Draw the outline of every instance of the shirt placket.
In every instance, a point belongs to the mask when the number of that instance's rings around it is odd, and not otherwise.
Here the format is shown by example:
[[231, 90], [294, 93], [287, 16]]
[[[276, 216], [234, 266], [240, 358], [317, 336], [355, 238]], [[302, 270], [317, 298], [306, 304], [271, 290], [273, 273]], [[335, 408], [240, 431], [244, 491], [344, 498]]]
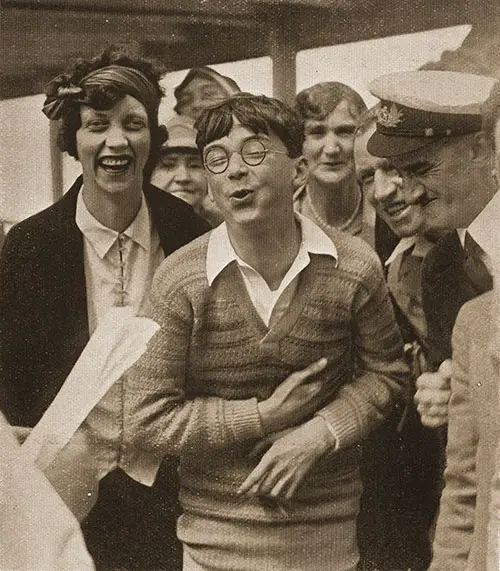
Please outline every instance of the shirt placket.
[[127, 248], [127, 237], [123, 234], [119, 233], [117, 238], [117, 242], [119, 259], [119, 269], [117, 289], [117, 295], [116, 306], [122, 307], [127, 305], [128, 299], [128, 295], [126, 289], [126, 270]]

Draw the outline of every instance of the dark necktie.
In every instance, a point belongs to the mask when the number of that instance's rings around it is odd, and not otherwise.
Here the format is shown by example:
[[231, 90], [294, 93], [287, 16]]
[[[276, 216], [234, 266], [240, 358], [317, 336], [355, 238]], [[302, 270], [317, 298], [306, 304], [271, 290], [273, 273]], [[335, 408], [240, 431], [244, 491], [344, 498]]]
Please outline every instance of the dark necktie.
[[484, 262], [485, 254], [484, 252], [467, 231], [466, 233], [464, 247], [464, 269], [467, 275], [478, 291], [478, 293], [483, 293], [490, 290], [492, 287], [492, 277]]

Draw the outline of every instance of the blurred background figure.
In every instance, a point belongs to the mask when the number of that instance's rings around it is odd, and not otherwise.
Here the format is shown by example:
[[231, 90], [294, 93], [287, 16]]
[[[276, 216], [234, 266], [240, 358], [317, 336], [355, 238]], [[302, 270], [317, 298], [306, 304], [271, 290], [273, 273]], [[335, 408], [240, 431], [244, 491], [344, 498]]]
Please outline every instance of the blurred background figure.
[[94, 565], [86, 548], [79, 524], [41, 471], [30, 461], [26, 460], [10, 426], [4, 416], [0, 412], [0, 448], [1, 452], [0, 475], [0, 534], [2, 547], [0, 551], [0, 569], [25, 571], [41, 569], [55, 571], [94, 571]]
[[165, 125], [168, 131], [168, 139], [161, 147], [157, 164], [152, 173], [151, 183], [159, 188], [176, 196], [191, 205], [197, 214], [203, 217], [213, 228], [222, 222], [222, 216], [212, 198], [208, 188], [208, 184], [204, 170], [200, 153], [196, 144], [196, 130], [194, 126], [194, 120], [187, 116], [175, 115], [167, 121]]
[[158, 163], [152, 172], [151, 183], [159, 188], [176, 196], [191, 205], [196, 212], [200, 214], [202, 204], [207, 192], [207, 182], [204, 171], [201, 156], [196, 145], [196, 131], [194, 127], [194, 120], [188, 117], [176, 115], [167, 121], [168, 140], [161, 146]]
[[300, 92], [296, 97], [295, 107], [304, 122], [305, 138], [303, 153], [308, 160], [310, 172], [307, 184], [296, 192], [294, 198], [296, 210], [311, 219], [328, 234], [334, 227], [360, 237], [373, 246], [374, 242], [374, 211], [365, 201], [355, 175], [353, 148], [358, 118], [367, 108], [360, 95], [350, 87], [338, 82], [326, 82], [317, 84]]
[[223, 100], [228, 97], [241, 91], [239, 87], [235, 81], [229, 77], [222, 75], [208, 66], [191, 68], [183, 81], [175, 88], [174, 93], [176, 100], [176, 105], [173, 110], [178, 114], [185, 116], [195, 120], [200, 116], [203, 110], [210, 106]]

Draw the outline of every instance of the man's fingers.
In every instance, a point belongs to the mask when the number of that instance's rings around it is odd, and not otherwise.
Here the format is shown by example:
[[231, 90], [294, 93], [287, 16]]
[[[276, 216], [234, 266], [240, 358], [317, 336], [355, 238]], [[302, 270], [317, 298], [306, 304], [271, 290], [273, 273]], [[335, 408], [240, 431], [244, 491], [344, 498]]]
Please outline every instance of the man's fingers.
[[428, 428], [437, 428], [447, 424], [447, 417], [437, 416], [436, 417], [423, 415], [422, 417], [421, 415], [421, 421], [424, 426]]
[[249, 459], [254, 459], [260, 456], [265, 453], [269, 449], [272, 444], [272, 441], [267, 439], [268, 438], [265, 438], [261, 440], [254, 446], [249, 454]]
[[417, 406], [417, 409], [421, 415], [432, 416], [441, 416], [447, 414], [448, 408], [446, 404], [442, 405], [433, 404], [429, 406], [423, 406], [421, 405]]
[[439, 373], [424, 373], [417, 378], [416, 385], [417, 389], [429, 389], [448, 390], [450, 385], [450, 381], [449, 377], [444, 376]]
[[240, 487], [237, 492], [240, 495], [246, 494], [250, 494], [250, 492], [255, 487], [257, 489], [269, 469], [270, 463], [266, 457], [266, 454], [264, 456], [257, 466], [255, 467]]
[[450, 359], [446, 359], [446, 360], [442, 362], [438, 369], [439, 373], [450, 380], [452, 373], [452, 360]]
[[450, 392], [446, 391], [431, 391], [424, 389], [416, 392], [414, 399], [415, 403], [419, 406], [425, 407], [447, 405], [449, 401], [450, 397]]

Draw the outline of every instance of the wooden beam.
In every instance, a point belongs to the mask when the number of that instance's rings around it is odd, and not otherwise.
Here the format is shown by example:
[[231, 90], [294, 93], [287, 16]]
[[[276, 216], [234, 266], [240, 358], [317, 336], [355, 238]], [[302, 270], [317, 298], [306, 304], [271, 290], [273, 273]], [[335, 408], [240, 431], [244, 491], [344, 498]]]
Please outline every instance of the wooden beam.
[[50, 157], [51, 163], [52, 191], [53, 203], [63, 196], [63, 163], [62, 154], [57, 144], [57, 138], [60, 126], [58, 121], [50, 121], [49, 130]]
[[296, 54], [297, 50], [293, 32], [286, 20], [281, 22], [274, 21], [269, 35], [269, 45], [273, 66], [273, 96], [287, 103], [293, 105], [296, 93]]

